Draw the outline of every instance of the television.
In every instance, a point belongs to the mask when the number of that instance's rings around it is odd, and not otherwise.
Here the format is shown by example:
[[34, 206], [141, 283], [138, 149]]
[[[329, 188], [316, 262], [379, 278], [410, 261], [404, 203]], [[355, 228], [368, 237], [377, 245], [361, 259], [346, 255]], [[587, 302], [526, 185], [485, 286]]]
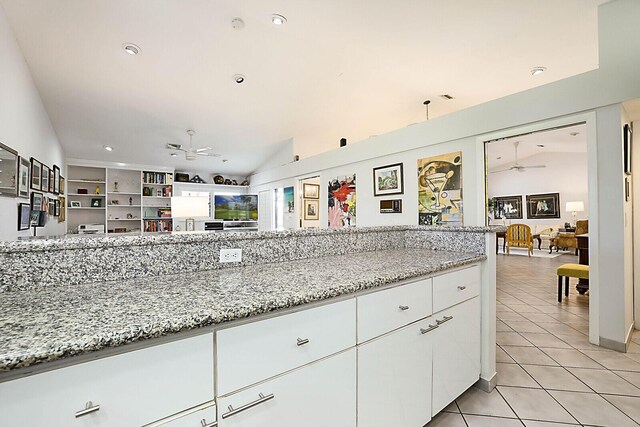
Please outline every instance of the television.
[[248, 220], [257, 221], [258, 217], [258, 195], [245, 194], [241, 195], [214, 195], [214, 219], [229, 221], [236, 220]]

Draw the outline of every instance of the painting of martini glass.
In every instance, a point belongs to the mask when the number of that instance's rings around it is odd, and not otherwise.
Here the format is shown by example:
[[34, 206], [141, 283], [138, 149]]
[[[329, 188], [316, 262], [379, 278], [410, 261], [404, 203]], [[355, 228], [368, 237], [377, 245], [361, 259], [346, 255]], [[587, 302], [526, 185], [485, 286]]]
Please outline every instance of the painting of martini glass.
[[419, 214], [418, 223], [422, 225], [462, 225], [462, 152], [454, 152], [446, 154], [418, 160], [418, 210]]

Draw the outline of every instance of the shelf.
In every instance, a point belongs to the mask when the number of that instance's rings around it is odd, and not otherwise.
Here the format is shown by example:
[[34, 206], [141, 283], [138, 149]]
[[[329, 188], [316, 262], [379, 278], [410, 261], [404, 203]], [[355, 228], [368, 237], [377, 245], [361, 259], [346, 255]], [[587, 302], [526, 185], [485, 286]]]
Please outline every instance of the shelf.
[[161, 196], [143, 196], [144, 198], [153, 199], [171, 199], [171, 197]]
[[107, 206], [110, 208], [125, 208], [123, 207], [130, 208], [138, 208], [142, 206], [143, 205], [113, 205], [111, 204]]
[[144, 220], [172, 220], [172, 217], [145, 217]]
[[174, 184], [166, 184], [148, 183], [144, 183], [143, 181], [142, 185], [145, 186], [159, 186], [163, 187], [167, 186], [171, 186]]
[[227, 184], [205, 183], [184, 182], [182, 182], [176, 181], [175, 184], [182, 184], [199, 185], [206, 186], [204, 185], [210, 186], [214, 186], [228, 188], [241, 188], [246, 189], [250, 187], [250, 186], [237, 185]]
[[137, 219], [133, 218], [135, 219], [108, 219], [108, 221], [134, 221], [138, 222], [142, 219], [138, 218]]
[[125, 195], [129, 196], [136, 195], [134, 196], [139, 196], [142, 194], [139, 192], [108, 192], [109, 195]]
[[103, 194], [85, 194], [71, 193], [67, 193], [67, 196], [77, 196], [90, 197], [88, 196], [95, 197], [105, 197], [105, 195]]
[[105, 210], [105, 208], [103, 207], [73, 207], [69, 206], [68, 209], [77, 210]]
[[87, 183], [100, 184], [104, 184], [107, 182], [100, 180], [102, 181], [86, 180], [77, 180], [67, 179], [66, 183], [67, 182], [76, 183]]

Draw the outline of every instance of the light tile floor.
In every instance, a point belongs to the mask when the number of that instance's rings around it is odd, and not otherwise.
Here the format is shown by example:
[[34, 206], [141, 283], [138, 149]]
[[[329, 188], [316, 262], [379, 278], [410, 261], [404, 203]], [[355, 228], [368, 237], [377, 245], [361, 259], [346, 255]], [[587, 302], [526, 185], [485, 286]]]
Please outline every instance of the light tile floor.
[[555, 271], [560, 264], [577, 261], [577, 257], [567, 254], [553, 259], [498, 255], [497, 267], [497, 355], [498, 387], [489, 394], [472, 387], [430, 422], [427, 427], [506, 427], [517, 426], [540, 427], [574, 425], [623, 427], [640, 425], [640, 331], [635, 332], [630, 351], [624, 354], [591, 345], [588, 340], [588, 296], [580, 296], [575, 290], [575, 279], [571, 282], [570, 297], [557, 304], [557, 277]]

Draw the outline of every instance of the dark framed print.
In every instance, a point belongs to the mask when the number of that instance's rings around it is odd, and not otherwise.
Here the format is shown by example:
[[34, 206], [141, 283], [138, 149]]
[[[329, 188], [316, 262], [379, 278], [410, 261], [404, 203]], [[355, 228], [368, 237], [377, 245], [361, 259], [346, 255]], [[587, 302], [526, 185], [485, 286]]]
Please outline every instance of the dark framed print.
[[31, 166], [31, 189], [41, 191], [41, 181], [42, 163], [32, 157], [30, 160]]
[[65, 221], [66, 219], [66, 198], [62, 196], [59, 196], [58, 199], [59, 203], [58, 204], [59, 209], [58, 218], [58, 222], [61, 223]]
[[55, 202], [53, 199], [49, 199], [48, 202], [48, 214], [52, 216], [56, 215], [55, 214]]
[[314, 184], [305, 184], [307, 183], [303, 184], [303, 198], [308, 199], [319, 199], [320, 197], [320, 185]]
[[19, 162], [18, 185], [18, 197], [25, 198], [29, 198], [30, 174], [30, 164], [29, 160], [21, 156]]
[[61, 209], [60, 211], [61, 204], [59, 199], [55, 199], [55, 207], [54, 216], [59, 217], [60, 215]]
[[17, 151], [1, 143], [0, 144], [0, 196], [16, 198], [18, 192], [18, 181], [19, 157]]
[[319, 200], [304, 200], [304, 220], [319, 220]]
[[26, 203], [20, 203], [18, 206], [18, 231], [28, 230], [30, 226], [30, 220], [31, 208], [30, 204]]
[[42, 212], [38, 211], [31, 210], [30, 213], [30, 219], [29, 223], [31, 227], [37, 227], [39, 226], [41, 213]]
[[560, 210], [559, 193], [550, 193], [546, 194], [526, 195], [527, 205], [527, 218], [532, 219], [560, 218]]
[[625, 174], [631, 175], [632, 171], [632, 129], [629, 124], [625, 124], [623, 129], [624, 135], [624, 169]]
[[60, 172], [60, 168], [56, 165], [53, 166], [54, 178], [54, 184], [53, 193], [57, 195], [60, 194], [60, 179], [61, 181]]
[[373, 169], [374, 189], [374, 196], [382, 196], [398, 194], [403, 194], [403, 163], [398, 163], [390, 165], [378, 167]]
[[91, 201], [91, 207], [94, 208], [101, 208], [102, 206], [102, 198], [92, 198]]
[[42, 163], [41, 170], [41, 191], [46, 192], [50, 191], [49, 190], [49, 177], [50, 171], [49, 167], [43, 164]]
[[65, 178], [61, 176], [60, 178], [59, 189], [59, 193], [60, 195], [64, 195], [65, 193]]
[[494, 219], [499, 219], [504, 218], [507, 219], [523, 219], [522, 198], [521, 194], [516, 196], [507, 196], [495, 197]]
[[55, 187], [54, 183], [54, 179], [55, 175], [53, 169], [50, 169], [49, 176], [49, 185], [48, 189], [49, 193], [54, 193], [54, 187]]
[[43, 201], [44, 197], [42, 193], [36, 192], [35, 191], [31, 193], [31, 211], [40, 211], [42, 208]]

